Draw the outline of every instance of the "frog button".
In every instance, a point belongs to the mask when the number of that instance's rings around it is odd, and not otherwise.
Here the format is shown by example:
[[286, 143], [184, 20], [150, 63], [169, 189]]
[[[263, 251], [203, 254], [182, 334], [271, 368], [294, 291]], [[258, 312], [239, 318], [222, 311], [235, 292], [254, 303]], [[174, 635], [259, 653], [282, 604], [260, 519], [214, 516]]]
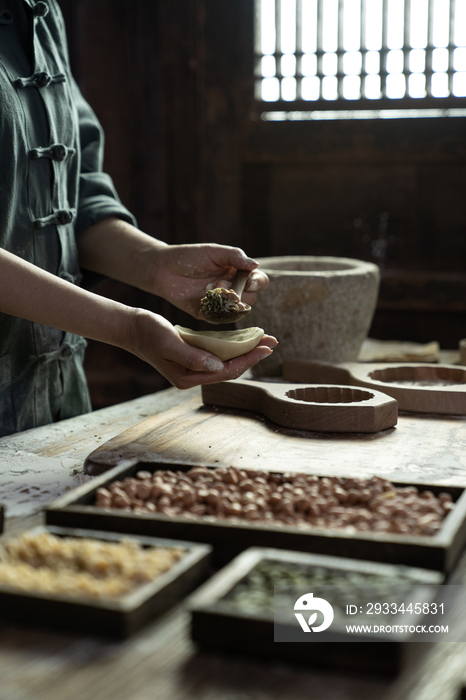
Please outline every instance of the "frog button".
[[57, 213], [57, 222], [61, 225], [63, 225], [68, 224], [72, 222], [73, 217], [71, 212], [66, 210], [62, 210]]
[[73, 353], [72, 349], [70, 346], [66, 345], [62, 347], [61, 352], [61, 358], [65, 359], [69, 359], [72, 357]]
[[65, 146], [61, 144], [55, 144], [51, 149], [51, 153], [53, 160], [58, 161], [62, 161], [66, 158], [67, 154], [67, 150]]
[[50, 75], [45, 72], [41, 72], [36, 75], [35, 80], [36, 83], [39, 88], [43, 88], [47, 87], [50, 83], [51, 79]]
[[0, 12], [0, 25], [8, 25], [13, 23], [14, 19], [12, 12], [8, 10], [4, 10]]
[[44, 2], [40, 0], [35, 4], [35, 5], [33, 9], [34, 15], [36, 17], [45, 17], [48, 13], [49, 9], [48, 5]]
[[38, 219], [34, 221], [33, 224], [35, 230], [41, 230], [46, 225], [39, 219]]
[[40, 158], [40, 153], [38, 149], [36, 148], [29, 150], [29, 158], [32, 160], [36, 160]]

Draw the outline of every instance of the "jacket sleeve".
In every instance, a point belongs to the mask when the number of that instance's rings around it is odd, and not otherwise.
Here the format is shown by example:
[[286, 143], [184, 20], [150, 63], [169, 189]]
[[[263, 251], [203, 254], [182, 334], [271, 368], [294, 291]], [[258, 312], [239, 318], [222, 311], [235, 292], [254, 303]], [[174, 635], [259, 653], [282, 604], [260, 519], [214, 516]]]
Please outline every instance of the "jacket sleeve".
[[76, 238], [92, 225], [108, 217], [117, 216], [132, 224], [137, 225], [135, 218], [121, 202], [116, 191], [111, 177], [103, 172], [104, 133], [101, 126], [95, 114], [83, 97], [76, 83], [72, 79], [72, 91], [79, 122], [79, 135], [81, 151], [80, 155], [79, 192], [77, 217], [75, 230]]

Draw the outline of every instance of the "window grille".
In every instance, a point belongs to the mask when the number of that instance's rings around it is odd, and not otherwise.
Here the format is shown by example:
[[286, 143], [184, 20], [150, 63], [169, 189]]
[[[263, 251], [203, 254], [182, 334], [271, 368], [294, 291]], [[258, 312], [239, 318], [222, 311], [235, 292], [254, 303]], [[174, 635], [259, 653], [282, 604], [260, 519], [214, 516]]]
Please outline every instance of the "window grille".
[[262, 110], [355, 110], [426, 109], [448, 110], [466, 107], [466, 0], [256, 0], [255, 96]]

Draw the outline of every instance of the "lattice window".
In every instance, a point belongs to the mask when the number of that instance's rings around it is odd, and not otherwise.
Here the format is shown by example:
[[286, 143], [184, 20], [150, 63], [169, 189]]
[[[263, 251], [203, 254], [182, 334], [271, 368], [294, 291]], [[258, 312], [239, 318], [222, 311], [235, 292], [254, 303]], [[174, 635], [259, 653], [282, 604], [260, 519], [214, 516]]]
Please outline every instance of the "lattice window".
[[291, 109], [318, 110], [365, 110], [429, 108], [446, 109], [466, 107], [466, 0], [256, 0], [256, 98], [262, 109], [275, 110]]

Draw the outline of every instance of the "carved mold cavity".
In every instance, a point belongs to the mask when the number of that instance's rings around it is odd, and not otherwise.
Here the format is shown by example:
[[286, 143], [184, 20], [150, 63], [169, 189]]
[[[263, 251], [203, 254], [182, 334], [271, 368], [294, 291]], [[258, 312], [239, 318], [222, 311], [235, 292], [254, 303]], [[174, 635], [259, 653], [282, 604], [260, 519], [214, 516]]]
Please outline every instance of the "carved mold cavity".
[[373, 398], [374, 394], [369, 391], [350, 387], [330, 386], [320, 386], [316, 387], [306, 387], [294, 389], [286, 392], [286, 396], [291, 399], [313, 403], [354, 403], [369, 400]]
[[417, 386], [445, 386], [462, 384], [466, 384], [466, 370], [462, 369], [440, 367], [422, 366], [399, 366], [397, 367], [391, 367], [379, 370], [375, 370], [369, 374], [370, 378], [381, 382]]

